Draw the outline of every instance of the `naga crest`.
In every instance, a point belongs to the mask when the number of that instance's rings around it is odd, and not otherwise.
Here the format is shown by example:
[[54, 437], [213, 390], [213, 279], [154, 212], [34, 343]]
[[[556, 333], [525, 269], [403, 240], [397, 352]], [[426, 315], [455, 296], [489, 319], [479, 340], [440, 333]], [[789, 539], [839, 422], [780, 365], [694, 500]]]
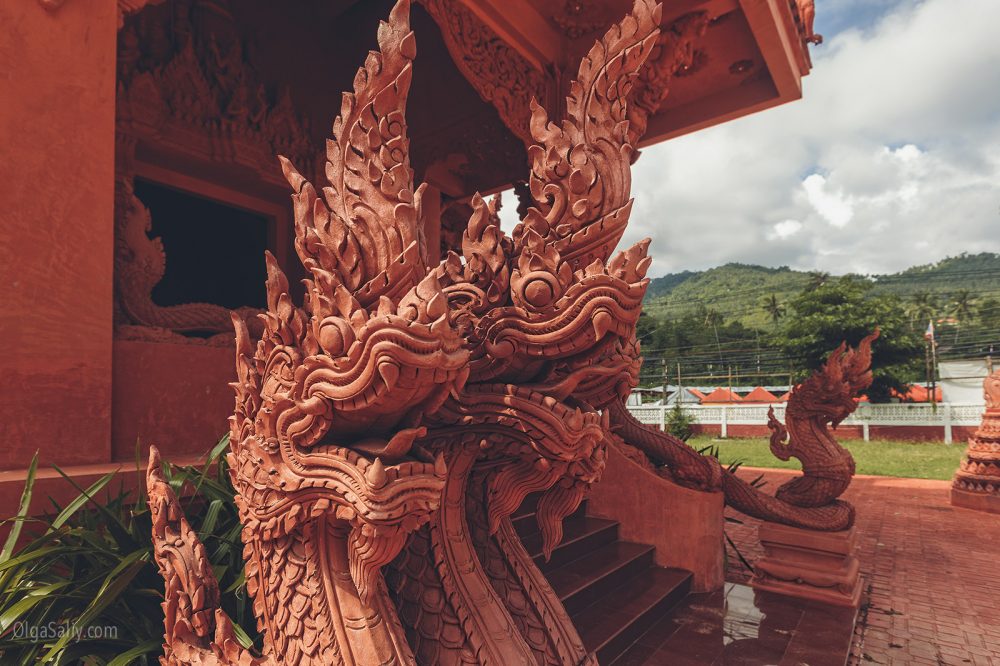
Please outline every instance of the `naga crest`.
[[857, 396], [871, 385], [873, 379], [871, 369], [872, 354], [871, 345], [880, 334], [877, 328], [873, 333], [863, 338], [857, 348], [850, 348], [843, 341], [829, 356], [822, 367], [793, 389], [794, 400], [789, 400], [787, 414], [799, 418], [812, 418], [828, 422], [835, 428], [857, 408]]
[[[406, 0], [401, 0], [378, 30], [379, 51], [370, 53], [343, 102], [327, 145], [326, 184], [320, 192], [283, 157], [280, 164], [293, 190], [296, 251], [308, 273], [303, 304], [292, 302], [286, 278], [272, 256], [267, 255], [267, 306], [262, 337], [253, 340], [241, 318], [234, 316], [237, 344], [236, 408], [231, 421], [230, 465], [244, 527], [246, 580], [265, 645], [262, 658], [236, 653], [228, 629], [202, 605], [183, 602], [194, 593], [182, 584], [167, 587], [167, 663], [536, 663], [537, 658], [579, 664], [588, 658], [568, 617], [513, 531], [509, 517], [530, 493], [539, 493], [537, 516], [546, 555], [560, 542], [563, 522], [603, 470], [609, 431], [609, 406], [620, 402], [635, 383], [639, 365], [635, 331], [645, 290], [648, 240], [612, 256], [631, 213], [628, 92], [659, 35], [660, 9], [652, 0], [642, 0], [584, 56], [560, 120], [553, 120], [537, 102], [531, 106], [530, 207], [510, 238], [500, 230], [497, 201], [475, 196], [459, 254], [451, 251], [438, 265], [428, 266], [424, 235], [423, 186], [416, 187], [410, 163], [405, 110], [416, 50]], [[171, 634], [198, 605], [200, 633]], [[179, 524], [159, 528], [164, 533], [188, 534]], [[484, 559], [505, 563], [500, 568], [483, 566]]]

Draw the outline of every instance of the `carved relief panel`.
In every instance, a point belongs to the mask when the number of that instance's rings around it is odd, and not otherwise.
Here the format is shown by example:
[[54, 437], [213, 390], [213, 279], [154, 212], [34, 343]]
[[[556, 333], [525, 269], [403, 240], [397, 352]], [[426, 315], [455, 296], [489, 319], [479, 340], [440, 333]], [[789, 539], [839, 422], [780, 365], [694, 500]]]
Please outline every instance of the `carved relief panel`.
[[[136, 193], [136, 177], [194, 195], [268, 218], [268, 248], [287, 259], [291, 224], [282, 206], [281, 181], [275, 174], [275, 154], [294, 156], [310, 174], [318, 165], [309, 135], [309, 125], [295, 109], [289, 90], [269, 86], [248, 60], [243, 41], [226, 0], [176, 0], [144, 8], [125, 18], [119, 34], [116, 121], [116, 237], [115, 272], [117, 336], [158, 340], [229, 342], [229, 309], [222, 303], [157, 303], [152, 292], [164, 276], [169, 260], [161, 240], [149, 236], [153, 223], [149, 209]], [[224, 263], [235, 250], [225, 244], [217, 246], [217, 260]], [[206, 242], [212, 237], [212, 218], [205, 217]], [[169, 228], [171, 220], [156, 220], [156, 226]], [[170, 270], [184, 270], [178, 257]]]

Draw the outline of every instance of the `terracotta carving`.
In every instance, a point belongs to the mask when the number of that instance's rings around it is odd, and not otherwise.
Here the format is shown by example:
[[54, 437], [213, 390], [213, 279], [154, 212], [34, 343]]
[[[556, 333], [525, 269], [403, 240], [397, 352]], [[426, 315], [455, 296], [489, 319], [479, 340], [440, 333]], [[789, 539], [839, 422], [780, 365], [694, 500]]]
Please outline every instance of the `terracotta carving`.
[[[170, 340], [175, 340], [185, 333], [220, 333], [231, 326], [230, 311], [224, 307], [207, 303], [194, 303], [172, 306], [160, 306], [152, 300], [152, 290], [164, 276], [167, 260], [160, 238], [150, 238], [148, 234], [152, 227], [149, 211], [134, 194], [130, 181], [122, 180], [116, 184], [115, 267], [116, 304], [119, 312], [119, 337]], [[251, 318], [259, 332], [255, 315], [258, 311], [254, 308], [240, 308], [241, 316]], [[231, 344], [231, 335], [224, 335], [225, 344]]]
[[[483, 99], [496, 107], [505, 125], [529, 147], [534, 141], [529, 125], [531, 116], [530, 99], [542, 102], [555, 98], [560, 82], [556, 76], [538, 69], [508, 45], [472, 12], [461, 3], [447, 0], [420, 0], [439, 26], [453, 61]], [[675, 73], [692, 65], [695, 56], [694, 43], [704, 35], [709, 19], [707, 12], [696, 12], [681, 17], [662, 30], [652, 52], [633, 87], [629, 101], [630, 143], [634, 146], [645, 133], [648, 117], [658, 111], [669, 90], [669, 83]], [[568, 38], [575, 39], [604, 29], [613, 22], [608, 12], [615, 10], [606, 5], [574, 6], [568, 5], [552, 17]]]
[[586, 55], [557, 122], [538, 103], [531, 103], [530, 206], [511, 238], [500, 232], [496, 201], [475, 197], [460, 247], [434, 268], [426, 269], [420, 186], [416, 188], [409, 162], [405, 109], [415, 49], [406, 0], [401, 0], [378, 32], [379, 51], [370, 54], [347, 95], [327, 146], [326, 186], [320, 193], [287, 159], [281, 161], [293, 194], [297, 252], [308, 273], [305, 303], [292, 303], [285, 276], [269, 254], [264, 334], [254, 343], [243, 321], [235, 315], [237, 368], [229, 460], [244, 528], [247, 589], [265, 642], [260, 659], [235, 644], [227, 620], [214, 609], [217, 596], [201, 550], [151, 459], [148, 487], [157, 512], [156, 557], [167, 580], [165, 662], [172, 664], [460, 664], [593, 663], [560, 602], [511, 527], [510, 516], [529, 493], [539, 493], [537, 516], [546, 555], [562, 540], [562, 524], [603, 469], [610, 430], [608, 406], [621, 402], [635, 384], [639, 365], [634, 333], [646, 287], [647, 241], [611, 257], [631, 212], [628, 92], [659, 34], [660, 10], [651, 0], [641, 0]]
[[980, 426], [969, 440], [965, 455], [954, 478], [952, 488], [952, 504], [1000, 513], [1000, 368], [988, 376], [984, 381], [984, 393], [985, 409]]
[[793, 0], [792, 6], [797, 15], [800, 33], [804, 42], [811, 44], [818, 45], [823, 42], [823, 36], [815, 33], [814, 29], [815, 11], [815, 0]]
[[697, 12], [680, 17], [667, 28], [663, 29], [654, 48], [633, 89], [629, 108], [630, 136], [632, 144], [636, 145], [646, 132], [648, 118], [656, 113], [669, 93], [669, 85], [674, 75], [691, 67], [695, 61], [695, 43], [704, 35], [709, 23], [709, 15], [705, 12]]
[[[316, 171], [316, 161], [307, 123], [297, 113], [286, 89], [270, 100], [261, 77], [244, 57], [242, 41], [226, 2], [222, 0], [193, 12], [195, 2], [183, 0], [130, 17], [119, 34], [116, 136], [115, 283], [118, 337], [179, 341], [203, 341], [183, 334], [227, 333], [232, 328], [227, 308], [198, 302], [162, 308], [152, 300], [152, 288], [162, 279], [167, 259], [159, 242], [147, 236], [150, 226], [149, 212], [134, 195], [137, 147], [183, 156], [186, 161], [252, 173], [255, 180], [279, 184], [283, 182], [273, 167], [275, 152], [291, 156], [307, 174]], [[152, 3], [133, 0], [118, 3], [123, 16], [129, 15]], [[244, 309], [246, 316], [257, 310]], [[260, 330], [253, 317], [255, 333]]]
[[452, 59], [458, 68], [483, 99], [495, 107], [507, 128], [529, 146], [533, 141], [529, 125], [532, 114], [529, 104], [532, 99], [546, 104], [553, 91], [550, 77], [532, 64], [511, 47], [462, 3], [448, 0], [420, 0], [422, 4], [438, 25]]
[[862, 340], [856, 350], [843, 344], [831, 354], [824, 366], [793, 390], [786, 409], [786, 427], [779, 423], [770, 410], [768, 425], [772, 432], [770, 447], [775, 456], [783, 460], [798, 458], [802, 464], [803, 474], [780, 487], [775, 496], [768, 495], [723, 468], [716, 459], [698, 454], [683, 442], [666, 433], [640, 423], [622, 406], [615, 404], [610, 411], [612, 424], [617, 433], [628, 445], [635, 447], [651, 460], [659, 473], [687, 487], [705, 490], [723, 489], [727, 504], [750, 516], [794, 527], [826, 531], [846, 530], [854, 524], [854, 508], [838, 497], [847, 489], [855, 471], [854, 461], [849, 451], [839, 445], [830, 430], [857, 408], [854, 398], [871, 384], [871, 344], [878, 335], [877, 331]]

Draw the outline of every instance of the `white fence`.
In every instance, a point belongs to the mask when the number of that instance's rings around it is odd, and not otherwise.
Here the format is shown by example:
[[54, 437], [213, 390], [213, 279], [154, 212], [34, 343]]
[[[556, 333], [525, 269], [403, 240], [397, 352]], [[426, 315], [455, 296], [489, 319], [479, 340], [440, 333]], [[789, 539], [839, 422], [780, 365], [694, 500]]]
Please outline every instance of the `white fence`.
[[[944, 441], [949, 444], [953, 442], [952, 431], [953, 426], [978, 426], [984, 409], [983, 404], [957, 404], [945, 403], [931, 404], [919, 403], [877, 404], [861, 403], [856, 411], [841, 424], [861, 427], [864, 440], [869, 442], [870, 426], [939, 427], [943, 429]], [[733, 402], [733, 404], [683, 405], [681, 411], [693, 417], [694, 423], [708, 425], [720, 425], [722, 438], [728, 437], [728, 427], [732, 425], [766, 425], [769, 407], [773, 407], [777, 418], [784, 423], [786, 403], [745, 405]], [[657, 406], [628, 406], [629, 411], [642, 423], [664, 428], [671, 407]]]

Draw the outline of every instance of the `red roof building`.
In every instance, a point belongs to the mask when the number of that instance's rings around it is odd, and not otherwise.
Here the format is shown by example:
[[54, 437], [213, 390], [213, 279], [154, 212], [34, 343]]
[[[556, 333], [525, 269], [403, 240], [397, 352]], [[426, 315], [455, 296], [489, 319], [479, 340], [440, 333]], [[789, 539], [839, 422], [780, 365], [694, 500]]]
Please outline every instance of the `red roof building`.
[[743, 402], [743, 399], [729, 389], [718, 387], [702, 399], [702, 404], [718, 403]]
[[763, 387], [758, 386], [745, 396], [742, 399], [743, 402], [762, 403], [771, 403], [778, 402], [778, 397]]

